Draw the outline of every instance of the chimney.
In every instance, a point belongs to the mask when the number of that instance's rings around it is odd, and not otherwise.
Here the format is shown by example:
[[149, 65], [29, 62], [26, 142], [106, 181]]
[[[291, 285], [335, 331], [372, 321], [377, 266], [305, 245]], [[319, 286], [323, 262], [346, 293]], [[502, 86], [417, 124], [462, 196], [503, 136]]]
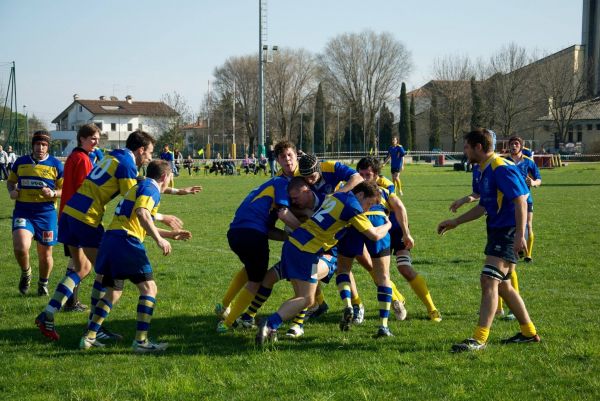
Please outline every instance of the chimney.
[[118, 101], [118, 97], [114, 96], [110, 96], [110, 100], [113, 101]]
[[125, 98], [127, 102], [127, 103], [132, 104], [133, 100], [132, 96], [131, 95], [127, 95]]
[[99, 99], [105, 101], [103, 100], [107, 100], [107, 96], [106, 96], [103, 95], [99, 97]]
[[73, 96], [73, 100], [76, 101], [79, 99], [79, 95], [78, 94], [74, 94]]

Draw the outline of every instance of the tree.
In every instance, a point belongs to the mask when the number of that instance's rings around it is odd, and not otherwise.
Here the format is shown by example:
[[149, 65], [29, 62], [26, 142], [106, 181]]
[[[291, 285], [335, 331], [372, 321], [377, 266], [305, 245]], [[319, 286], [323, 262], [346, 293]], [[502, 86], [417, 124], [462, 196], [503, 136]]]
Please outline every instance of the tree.
[[300, 111], [308, 104], [313, 95], [316, 71], [316, 63], [313, 55], [305, 50], [281, 49], [273, 59], [272, 63], [267, 64], [266, 77], [266, 95], [269, 105], [269, 109], [273, 114], [274, 125], [278, 128], [278, 135], [289, 139], [292, 133], [293, 127], [298, 124]]
[[587, 91], [587, 71], [593, 71], [593, 67], [590, 62], [584, 66], [580, 59], [578, 63], [574, 57], [560, 57], [547, 60], [539, 65], [539, 70], [537, 74], [537, 86], [543, 95], [548, 101], [548, 114], [554, 123], [556, 130], [556, 136], [557, 142], [567, 143], [569, 128], [573, 119], [577, 117], [578, 109], [578, 102], [582, 100]]
[[525, 48], [520, 47], [514, 43], [510, 43], [490, 58], [488, 88], [494, 93], [492, 108], [495, 122], [498, 126], [502, 136], [507, 137], [512, 136], [515, 125], [519, 122], [532, 120], [527, 114], [534, 105], [531, 101], [532, 81], [532, 68], [528, 66], [532, 60]]
[[325, 140], [325, 102], [323, 92], [322, 85], [323, 84], [319, 83], [315, 99], [314, 116], [313, 140], [315, 153], [324, 153], [326, 149], [324, 144]]
[[[322, 76], [336, 97], [335, 104], [346, 104], [348, 108], [352, 110], [352, 118], [363, 131], [369, 135], [368, 142], [375, 145], [375, 119], [380, 108], [386, 100], [392, 100], [397, 92], [400, 83], [403, 77], [407, 76], [411, 67], [410, 54], [402, 43], [393, 38], [392, 34], [386, 33], [377, 34], [372, 31], [368, 30], [360, 33], [345, 34], [339, 35], [329, 41], [319, 58]], [[353, 127], [352, 134], [353, 139], [357, 137]]]
[[410, 118], [409, 117], [410, 123], [410, 141], [411, 145], [410, 149], [415, 149], [416, 147], [416, 125], [415, 104], [415, 100], [414, 95], [411, 95], [410, 108], [410, 114], [409, 112]]
[[189, 122], [191, 115], [191, 111], [184, 97], [175, 91], [171, 93], [163, 94], [160, 99], [161, 102], [168, 106], [171, 110], [166, 110], [161, 107], [156, 111], [156, 115], [160, 117], [157, 121], [157, 127], [162, 134], [157, 139], [156, 148], [161, 149], [166, 144], [170, 145], [172, 149], [176, 147], [183, 148], [183, 134], [181, 130], [185, 123]]
[[400, 103], [401, 107], [400, 111], [399, 130], [399, 141], [405, 148], [410, 149], [412, 148], [411, 140], [410, 127], [410, 113], [409, 104], [406, 92], [406, 86], [404, 81], [401, 86]]
[[465, 56], [447, 56], [440, 59], [436, 59], [434, 63], [434, 75], [435, 79], [432, 83], [432, 91], [438, 98], [438, 111], [439, 121], [447, 125], [451, 133], [452, 145], [452, 151], [456, 151], [456, 146], [461, 132], [467, 128], [471, 111], [471, 104], [469, 82], [470, 78], [473, 74], [473, 69], [469, 58]]
[[471, 89], [471, 100], [472, 104], [471, 117], [471, 129], [473, 130], [479, 127], [484, 127], [483, 105], [478, 86], [475, 76], [472, 76], [470, 81]]
[[215, 80], [215, 89], [217, 100], [219, 100], [234, 93], [234, 84], [235, 86], [236, 120], [239, 115], [244, 133], [248, 140], [249, 149], [253, 149], [257, 135], [258, 125], [258, 70], [257, 55], [249, 55], [245, 56], [228, 58], [222, 66], [215, 68], [214, 74]]
[[388, 108], [386, 103], [384, 103], [381, 109], [377, 123], [379, 131], [379, 142], [378, 150], [381, 151], [387, 148], [391, 142], [393, 134], [394, 126], [394, 115]]
[[431, 97], [430, 118], [430, 129], [429, 144], [430, 150], [437, 149], [441, 149], [440, 137], [439, 112], [438, 110], [437, 97], [434, 93]]

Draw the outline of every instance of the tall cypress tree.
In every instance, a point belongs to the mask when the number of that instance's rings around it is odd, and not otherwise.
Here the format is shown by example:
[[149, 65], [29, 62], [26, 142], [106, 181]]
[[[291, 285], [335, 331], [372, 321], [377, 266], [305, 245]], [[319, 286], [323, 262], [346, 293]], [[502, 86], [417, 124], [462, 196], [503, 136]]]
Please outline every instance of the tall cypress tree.
[[439, 113], [438, 109], [437, 98], [435, 94], [432, 94], [431, 100], [430, 117], [430, 129], [429, 144], [430, 150], [437, 149], [441, 149], [440, 136]]
[[391, 143], [393, 128], [394, 130], [394, 123], [393, 125], [394, 116], [385, 103], [384, 104], [381, 109], [380, 116], [377, 122], [379, 129], [379, 151], [387, 151], [387, 150]]
[[325, 107], [324, 102], [324, 97], [321, 83], [319, 83], [317, 92], [315, 100], [314, 115], [314, 128], [313, 132], [314, 148], [316, 153], [322, 153], [325, 151], [324, 146], [324, 137], [325, 133], [324, 118]]
[[483, 105], [478, 86], [476, 80], [474, 76], [472, 76], [470, 81], [471, 89], [472, 110], [471, 119], [471, 129], [473, 129], [484, 126], [484, 116]]
[[410, 149], [412, 144], [410, 142], [411, 137], [410, 134], [410, 117], [409, 104], [406, 92], [406, 86], [404, 81], [401, 86], [400, 104], [401, 108], [400, 112], [399, 131], [399, 136], [400, 144], [404, 146], [406, 149]]
[[415, 102], [414, 95], [411, 95], [410, 108], [410, 139], [411, 145], [410, 149], [415, 150], [416, 150], [416, 125], [415, 106]]

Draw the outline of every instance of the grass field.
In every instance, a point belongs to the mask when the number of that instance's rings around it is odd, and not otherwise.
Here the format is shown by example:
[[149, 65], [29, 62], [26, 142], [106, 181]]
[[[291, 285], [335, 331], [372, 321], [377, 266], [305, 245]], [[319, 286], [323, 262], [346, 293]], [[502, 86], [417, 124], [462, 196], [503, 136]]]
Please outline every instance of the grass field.
[[[171, 344], [164, 355], [133, 355], [129, 348], [135, 332], [137, 289], [128, 283], [123, 297], [108, 319], [111, 329], [124, 334], [126, 340], [101, 350], [82, 352], [77, 347], [88, 314], [60, 313], [55, 317], [62, 340], [49, 344], [39, 333], [33, 322], [48, 300], [32, 295], [20, 296], [17, 290], [19, 274], [10, 245], [11, 203], [5, 190], [0, 191], [0, 243], [5, 244], [0, 263], [0, 400], [8, 400], [294, 400], [592, 400], [600, 400], [600, 283], [598, 271], [600, 256], [600, 164], [572, 164], [565, 168], [542, 171], [543, 185], [534, 191], [536, 244], [533, 265], [518, 265], [522, 293], [543, 343], [503, 347], [498, 341], [519, 331], [517, 322], [495, 321], [487, 350], [476, 354], [450, 354], [450, 345], [471, 335], [476, 322], [480, 296], [479, 281], [485, 238], [484, 220], [471, 223], [441, 237], [434, 233], [437, 223], [449, 216], [448, 207], [451, 201], [470, 192], [470, 174], [424, 166], [408, 166], [403, 177], [406, 204], [416, 246], [413, 253], [414, 267], [425, 276], [436, 304], [444, 316], [441, 324], [427, 321], [426, 310], [396, 270], [392, 277], [407, 299], [409, 317], [405, 322], [389, 321], [395, 337], [382, 340], [371, 339], [378, 325], [376, 291], [368, 275], [357, 266], [354, 270], [367, 311], [365, 324], [342, 334], [338, 328], [341, 304], [334, 284], [324, 288], [331, 310], [321, 320], [307, 323], [305, 336], [295, 341], [283, 340], [263, 350], [254, 347], [254, 331], [241, 331], [221, 336], [215, 334], [216, 320], [212, 309], [240, 264], [227, 245], [226, 232], [233, 213], [246, 194], [264, 179], [257, 177], [182, 176], [175, 181], [179, 187], [200, 183], [205, 190], [197, 196], [163, 196], [161, 212], [179, 215], [195, 236], [192, 241], [174, 243], [172, 256], [162, 257], [151, 239], [147, 243], [160, 293], [150, 335]], [[291, 293], [289, 284], [281, 283], [261, 313], [271, 313]], [[53, 290], [67, 263], [60, 247], [55, 249], [55, 269], [49, 285]], [[91, 283], [88, 278], [82, 286], [81, 299], [88, 304]], [[280, 244], [272, 243], [271, 260], [277, 261]], [[33, 256], [34, 286], [37, 279], [37, 258]]]

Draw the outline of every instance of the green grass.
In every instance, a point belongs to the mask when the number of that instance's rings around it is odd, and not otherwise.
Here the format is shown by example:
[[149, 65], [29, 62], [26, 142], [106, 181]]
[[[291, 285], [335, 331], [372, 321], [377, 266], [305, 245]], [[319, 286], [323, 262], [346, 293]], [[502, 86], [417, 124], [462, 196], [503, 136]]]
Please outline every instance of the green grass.
[[[159, 289], [158, 302], [150, 334], [171, 344], [163, 356], [132, 355], [129, 347], [135, 332], [136, 289], [128, 282], [124, 296], [108, 318], [111, 328], [125, 335], [126, 340], [102, 350], [81, 353], [77, 348], [87, 314], [57, 314], [57, 326], [62, 337], [58, 343], [47, 343], [32, 322], [48, 300], [32, 295], [21, 297], [16, 290], [19, 274], [11, 249], [10, 224], [12, 205], [5, 191], [0, 191], [0, 241], [5, 244], [0, 267], [0, 400], [273, 400], [359, 400], [407, 399], [424, 400], [600, 400], [600, 336], [598, 263], [600, 256], [600, 164], [572, 164], [565, 168], [542, 171], [543, 185], [534, 191], [536, 244], [533, 265], [518, 265], [522, 293], [543, 343], [520, 346], [501, 346], [498, 341], [519, 331], [517, 323], [498, 321], [493, 325], [487, 350], [473, 355], [450, 354], [450, 345], [471, 335], [476, 322], [480, 296], [479, 281], [485, 238], [484, 220], [471, 223], [441, 237], [434, 233], [438, 222], [448, 217], [450, 201], [470, 192], [470, 175], [426, 166], [408, 166], [403, 177], [406, 204], [416, 245], [413, 254], [415, 268], [423, 274], [444, 320], [438, 325], [427, 320], [425, 309], [396, 270], [392, 277], [407, 299], [409, 318], [404, 322], [390, 321], [395, 337], [377, 341], [371, 338], [378, 324], [375, 289], [367, 274], [358, 267], [354, 269], [367, 311], [365, 323], [344, 334], [338, 328], [340, 305], [334, 284], [324, 288], [331, 310], [321, 321], [307, 323], [305, 336], [296, 341], [282, 341], [263, 350], [254, 348], [254, 331], [219, 336], [215, 333], [216, 321], [212, 311], [240, 263], [227, 246], [226, 230], [236, 208], [248, 191], [264, 179], [256, 177], [181, 177], [176, 182], [179, 187], [199, 183], [205, 188], [199, 196], [163, 196], [161, 212], [179, 215], [194, 235], [193, 241], [174, 243], [172, 256], [162, 257], [153, 241], [147, 242]], [[291, 293], [289, 284], [281, 282], [261, 313], [271, 313]], [[56, 247], [52, 289], [63, 274], [66, 262], [61, 249]], [[89, 304], [90, 279], [82, 285], [81, 298]], [[281, 245], [272, 243], [271, 261], [277, 260]]]

